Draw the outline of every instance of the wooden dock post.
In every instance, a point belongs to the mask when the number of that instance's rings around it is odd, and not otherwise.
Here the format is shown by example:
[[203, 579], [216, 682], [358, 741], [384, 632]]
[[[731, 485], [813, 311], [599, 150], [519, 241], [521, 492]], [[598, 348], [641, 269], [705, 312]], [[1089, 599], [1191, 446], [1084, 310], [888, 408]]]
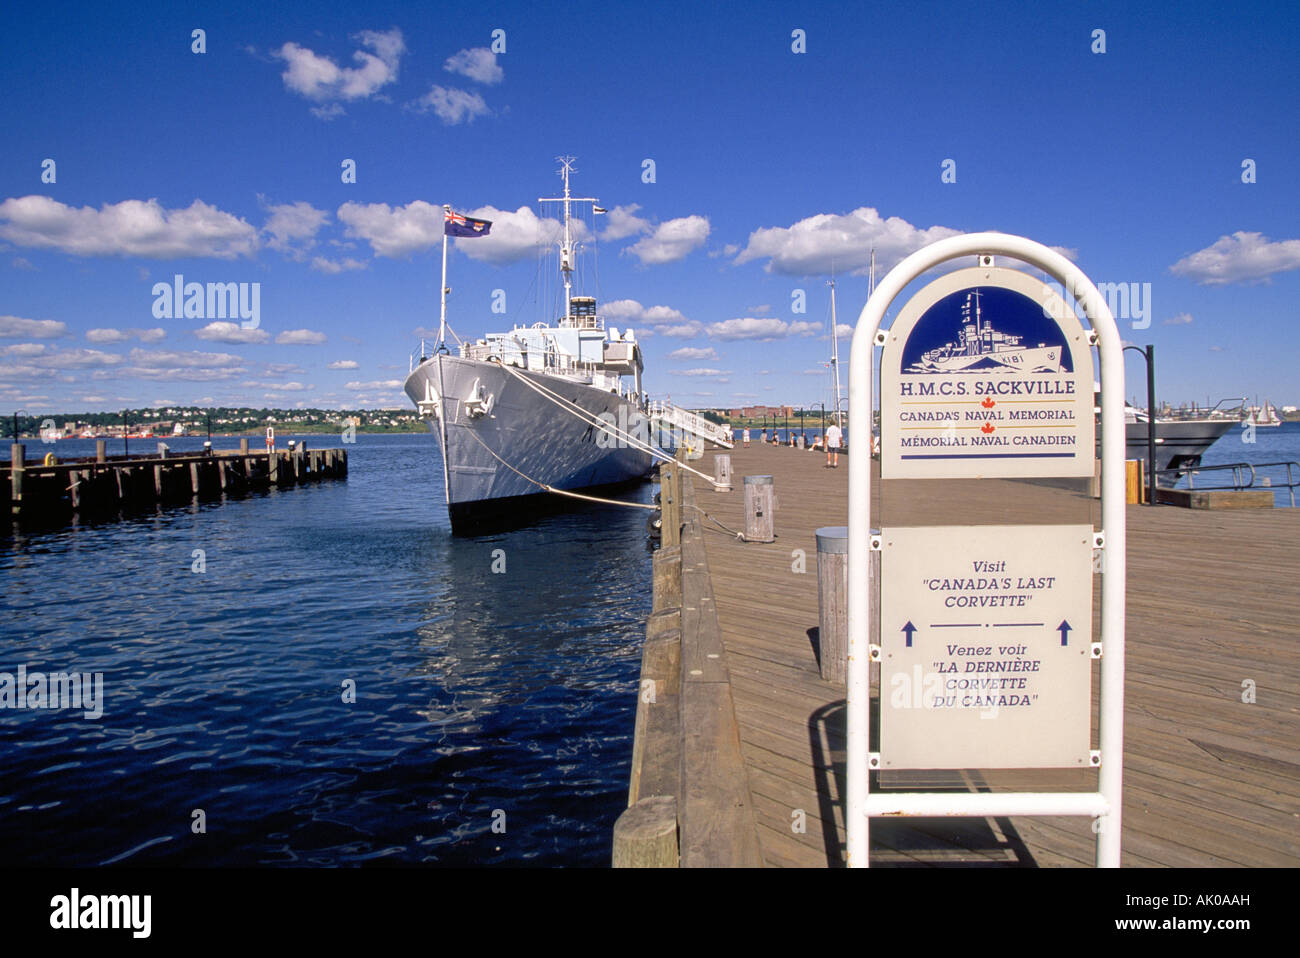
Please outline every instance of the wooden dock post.
[[241, 455], [247, 455], [249, 451], [249, 441], [248, 437], [240, 437], [240, 451]]
[[11, 497], [12, 503], [11, 510], [13, 516], [21, 515], [23, 492], [23, 479], [25, 468], [25, 445], [20, 443], [12, 443], [11, 448]]
[[[848, 633], [847, 626], [848, 580], [848, 545], [847, 526], [820, 527], [816, 531], [819, 606], [818, 655], [821, 675], [824, 680], [844, 686], [847, 676]], [[873, 566], [878, 562], [878, 553], [872, 552]]]
[[96, 441], [96, 463], [105, 463], [107, 458], [106, 451], [106, 440], [101, 439]]
[[677, 867], [679, 863], [678, 842], [677, 801], [675, 795], [656, 795], [641, 800], [624, 811], [614, 825], [612, 864], [614, 868], [642, 867]]
[[271, 485], [279, 485], [279, 464], [280, 454], [278, 450], [268, 452], [268, 477]]
[[660, 467], [660, 501], [662, 521], [661, 538], [662, 547], [671, 547], [680, 545], [680, 529], [682, 520], [681, 505], [681, 471], [679, 461], [663, 462]]
[[772, 475], [744, 476], [745, 536], [746, 541], [763, 542], [775, 542], [774, 520], [775, 493]]
[[729, 454], [720, 454], [715, 454], [715, 492], [732, 492], [732, 480], [731, 459]]

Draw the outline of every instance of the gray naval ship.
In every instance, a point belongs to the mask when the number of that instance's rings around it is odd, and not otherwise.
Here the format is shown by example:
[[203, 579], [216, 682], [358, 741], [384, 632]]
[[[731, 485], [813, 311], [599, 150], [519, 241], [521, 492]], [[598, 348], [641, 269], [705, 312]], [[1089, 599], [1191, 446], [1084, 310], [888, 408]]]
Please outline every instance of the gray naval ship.
[[564, 229], [558, 246], [564, 290], [563, 314], [551, 322], [541, 322], [460, 342], [454, 355], [445, 343], [446, 236], [485, 235], [491, 224], [462, 217], [447, 209], [443, 261], [443, 310], [438, 343], [420, 346], [403, 388], [438, 439], [442, 455], [446, 497], [453, 533], [471, 532], [532, 508], [576, 491], [615, 486], [647, 477], [656, 461], [673, 457], [675, 430], [664, 428], [668, 418], [657, 403], [654, 420], [642, 387], [643, 356], [633, 330], [605, 326], [594, 297], [573, 295], [572, 283], [577, 247], [570, 224], [573, 205], [598, 201], [570, 195], [571, 158], [561, 158], [564, 196], [539, 201], [562, 204]]

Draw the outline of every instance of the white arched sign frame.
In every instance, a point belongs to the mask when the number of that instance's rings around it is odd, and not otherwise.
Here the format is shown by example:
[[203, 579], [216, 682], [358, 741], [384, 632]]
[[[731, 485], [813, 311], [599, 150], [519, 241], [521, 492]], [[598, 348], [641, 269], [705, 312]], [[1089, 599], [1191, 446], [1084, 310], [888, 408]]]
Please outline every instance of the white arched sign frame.
[[906, 286], [926, 271], [958, 257], [983, 254], [1008, 256], [1045, 271], [1081, 304], [1094, 332], [1100, 356], [1102, 450], [1101, 517], [1105, 559], [1101, 590], [1100, 772], [1098, 792], [871, 793], [870, 637], [873, 596], [869, 589], [869, 560], [871, 548], [871, 457], [851, 457], [849, 479], [847, 741], [847, 781], [845, 815], [849, 867], [869, 865], [869, 824], [872, 816], [1082, 816], [1094, 818], [1097, 866], [1119, 867], [1121, 850], [1125, 628], [1125, 436], [1123, 343], [1109, 307], [1089, 278], [1063, 255], [1027, 238], [990, 231], [943, 239], [908, 256], [885, 277], [862, 310], [853, 335], [850, 364], [849, 419], [851, 426], [872, 422], [874, 348], [883, 344], [879, 330], [886, 311]]

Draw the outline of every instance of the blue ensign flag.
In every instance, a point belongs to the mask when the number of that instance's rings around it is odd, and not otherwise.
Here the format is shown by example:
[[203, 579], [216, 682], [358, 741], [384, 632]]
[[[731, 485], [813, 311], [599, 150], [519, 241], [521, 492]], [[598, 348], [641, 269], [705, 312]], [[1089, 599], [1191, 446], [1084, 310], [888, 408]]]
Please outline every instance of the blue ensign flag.
[[491, 227], [491, 221], [475, 219], [448, 211], [445, 214], [445, 234], [454, 237], [476, 237], [488, 235]]

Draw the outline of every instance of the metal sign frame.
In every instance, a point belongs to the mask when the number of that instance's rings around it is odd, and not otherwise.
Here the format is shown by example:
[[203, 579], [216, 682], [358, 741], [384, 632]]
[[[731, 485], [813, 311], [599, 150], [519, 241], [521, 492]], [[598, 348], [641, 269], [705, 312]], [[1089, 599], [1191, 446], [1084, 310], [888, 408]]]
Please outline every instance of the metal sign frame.
[[1096, 865], [1119, 868], [1121, 853], [1125, 624], [1125, 445], [1123, 344], [1109, 306], [1085, 273], [1062, 255], [1028, 238], [990, 231], [942, 239], [908, 256], [885, 277], [861, 311], [852, 340], [849, 386], [850, 423], [872, 423], [874, 351], [889, 335], [879, 328], [886, 311], [906, 286], [929, 269], [963, 256], [1008, 256], [1045, 271], [1082, 305], [1100, 353], [1101, 405], [1101, 528], [1096, 534], [1104, 555], [1101, 590], [1101, 644], [1099, 791], [1093, 792], [870, 793], [870, 774], [880, 761], [870, 753], [870, 666], [874, 657], [869, 635], [873, 598], [868, 587], [870, 553], [873, 548], [871, 509], [871, 458], [852, 458], [849, 468], [848, 573], [847, 780], [845, 812], [848, 866], [869, 866], [870, 817], [877, 816], [1080, 816], [1092, 818], [1097, 841]]

